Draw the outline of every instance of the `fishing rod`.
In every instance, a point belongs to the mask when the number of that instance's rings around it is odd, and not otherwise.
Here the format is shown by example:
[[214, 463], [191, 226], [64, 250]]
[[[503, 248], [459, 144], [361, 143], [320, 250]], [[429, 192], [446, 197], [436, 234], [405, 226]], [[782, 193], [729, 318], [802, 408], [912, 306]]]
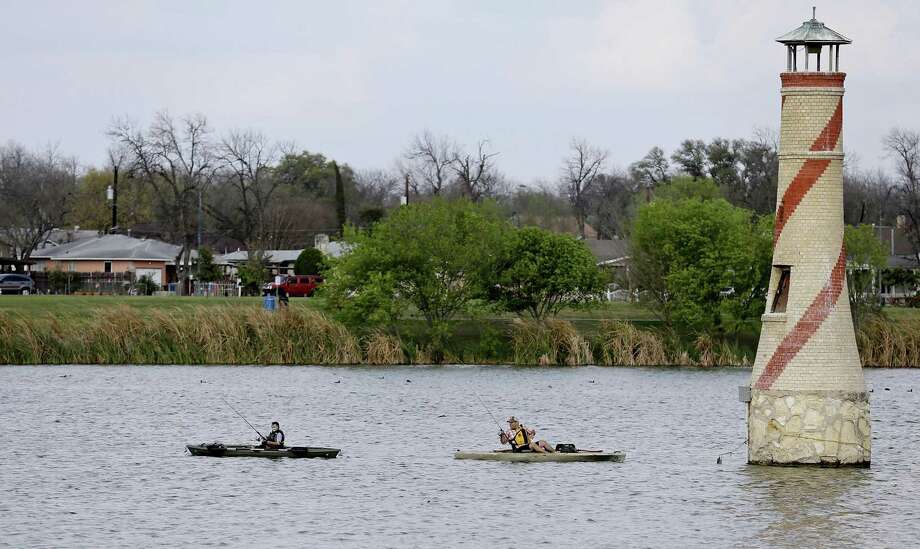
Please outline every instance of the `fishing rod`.
[[500, 433], [504, 434], [505, 431], [487, 406], [475, 390], [472, 391], [482, 406], [491, 418], [500, 429]]
[[262, 440], [267, 440], [266, 437], [261, 434], [249, 421], [228, 402], [225, 398], [221, 397], [221, 400], [242, 419], [252, 429], [257, 433]]

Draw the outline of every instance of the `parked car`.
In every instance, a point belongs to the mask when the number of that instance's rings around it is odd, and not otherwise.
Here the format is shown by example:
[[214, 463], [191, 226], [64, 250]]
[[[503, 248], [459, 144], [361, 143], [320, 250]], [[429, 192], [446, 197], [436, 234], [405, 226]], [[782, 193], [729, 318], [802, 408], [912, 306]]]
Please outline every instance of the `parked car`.
[[0, 294], [7, 293], [12, 293], [26, 295], [34, 293], [34, 284], [32, 280], [28, 275], [7, 273], [5, 274], [0, 274]]
[[279, 289], [283, 290], [286, 295], [290, 297], [310, 297], [318, 286], [323, 283], [323, 277], [316, 275], [296, 275], [284, 277], [280, 284], [274, 282], [267, 284], [263, 287], [263, 295], [274, 295], [279, 293]]

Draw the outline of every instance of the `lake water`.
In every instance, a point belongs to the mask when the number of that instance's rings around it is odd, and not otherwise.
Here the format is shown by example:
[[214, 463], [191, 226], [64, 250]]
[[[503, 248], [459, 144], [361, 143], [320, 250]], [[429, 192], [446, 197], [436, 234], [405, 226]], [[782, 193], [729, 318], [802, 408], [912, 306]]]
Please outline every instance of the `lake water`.
[[[0, 421], [6, 436], [0, 451], [0, 547], [103, 546], [250, 546], [257, 543], [325, 547], [757, 547], [910, 547], [920, 543], [920, 371], [872, 370], [873, 464], [870, 470], [754, 467], [745, 464], [745, 406], [737, 400], [737, 386], [748, 383], [749, 370], [462, 367], [340, 368], [326, 367], [0, 367]], [[497, 448], [497, 428], [474, 395], [479, 394], [501, 422], [512, 412], [550, 441], [627, 451], [626, 463], [520, 464], [452, 460], [454, 450]], [[192, 457], [185, 452], [184, 443], [253, 441], [255, 435], [220, 399], [225, 397], [261, 429], [278, 418], [290, 443], [342, 447], [338, 460], [275, 460]], [[717, 454], [739, 448], [717, 465]]]

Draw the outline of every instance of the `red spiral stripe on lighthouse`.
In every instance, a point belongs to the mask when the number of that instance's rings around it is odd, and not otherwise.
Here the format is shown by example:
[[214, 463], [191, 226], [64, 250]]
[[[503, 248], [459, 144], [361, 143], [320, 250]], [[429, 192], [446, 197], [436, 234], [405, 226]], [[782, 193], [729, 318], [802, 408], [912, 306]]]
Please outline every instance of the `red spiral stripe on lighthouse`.
[[842, 109], [842, 97], [838, 102], [834, 112], [831, 117], [828, 123], [810, 148], [811, 151], [832, 151], [836, 148], [842, 129], [843, 114]]
[[[831, 272], [830, 278], [808, 307], [791, 331], [786, 335], [774, 352], [754, 386], [756, 389], [768, 390], [802, 348], [818, 330], [835, 306], [845, 284], [846, 262], [846, 251], [842, 244], [837, 261]], [[786, 224], [806, 195], [825, 172], [831, 163], [831, 159], [807, 159], [786, 189], [777, 209], [774, 233], [774, 247], [778, 241]], [[840, 98], [828, 122], [810, 147], [813, 152], [832, 151], [836, 148], [842, 129], [842, 98]]]
[[754, 385], [755, 389], [768, 390], [795, 356], [817, 331], [835, 306], [842, 292], [845, 281], [846, 253], [845, 247], [841, 245], [841, 251], [828, 281], [806, 310], [804, 314], [779, 345]]
[[804, 163], [785, 191], [777, 209], [774, 231], [774, 246], [775, 246], [786, 223], [793, 214], [804, 197], [826, 170], [830, 163], [830, 159], [808, 159]]

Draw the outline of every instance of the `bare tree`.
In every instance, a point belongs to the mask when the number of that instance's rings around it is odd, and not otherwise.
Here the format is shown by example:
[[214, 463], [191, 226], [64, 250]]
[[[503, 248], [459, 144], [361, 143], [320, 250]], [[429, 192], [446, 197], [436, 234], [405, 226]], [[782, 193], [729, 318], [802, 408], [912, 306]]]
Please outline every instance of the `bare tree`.
[[382, 218], [385, 213], [385, 208], [398, 204], [400, 199], [404, 192], [404, 180], [399, 173], [389, 170], [372, 169], [359, 171], [355, 174], [354, 186], [350, 189], [351, 195], [348, 202], [349, 206], [349, 217], [352, 223], [362, 226], [371, 224]]
[[897, 202], [891, 199], [896, 190], [888, 174], [880, 169], [873, 171], [864, 171], [859, 169], [855, 162], [849, 161], [844, 164], [843, 178], [844, 222], [849, 225], [859, 225], [869, 223], [884, 225], [894, 223], [899, 212]]
[[906, 221], [905, 226], [908, 238], [912, 243], [916, 255], [920, 260], [920, 133], [913, 131], [895, 128], [885, 137], [883, 142], [894, 160], [897, 177], [896, 188], [899, 200], [899, 208]]
[[494, 196], [504, 183], [504, 177], [498, 172], [493, 159], [498, 156], [498, 152], [488, 152], [488, 140], [480, 140], [477, 144], [475, 150], [471, 152], [460, 148], [455, 149], [453, 160], [450, 166], [456, 177], [456, 182], [462, 195], [476, 202], [487, 196]]
[[589, 216], [600, 237], [609, 239], [625, 237], [633, 212], [636, 191], [635, 183], [623, 173], [616, 172], [608, 174], [599, 174], [594, 184], [588, 192]]
[[196, 242], [196, 229], [200, 229], [200, 221], [196, 213], [201, 201], [201, 196], [212, 181], [216, 165], [213, 146], [207, 121], [203, 115], [192, 115], [176, 120], [164, 111], [156, 114], [150, 127], [144, 130], [127, 121], [116, 122], [110, 129], [109, 133], [115, 143], [123, 146], [129, 151], [133, 171], [154, 188], [161, 223], [167, 235], [182, 246], [175, 262], [180, 267], [181, 292], [185, 291], [191, 268], [191, 254]]
[[451, 167], [455, 161], [458, 147], [454, 141], [446, 136], [437, 136], [426, 130], [422, 133], [415, 136], [403, 156], [404, 162], [402, 166], [403, 173], [409, 174], [413, 192], [418, 193], [429, 193], [433, 195], [439, 195], [445, 190], [450, 181]]
[[608, 156], [608, 151], [592, 146], [584, 139], [573, 138], [570, 144], [570, 155], [564, 159], [562, 169], [562, 182], [563, 190], [568, 197], [576, 218], [578, 233], [583, 240], [585, 237], [585, 225], [588, 212], [588, 198], [600, 172], [604, 169]]
[[33, 153], [18, 144], [11, 143], [4, 147], [0, 145], [0, 240], [19, 260], [27, 260], [36, 248], [46, 240], [52, 229], [61, 225], [68, 212], [70, 198], [74, 191], [77, 174], [77, 163], [75, 159], [63, 157], [54, 147], [50, 147], [41, 154]]
[[216, 147], [215, 155], [219, 165], [218, 176], [215, 182], [218, 191], [216, 199], [209, 202], [208, 211], [218, 223], [219, 227], [239, 240], [253, 244], [260, 249], [264, 249], [268, 234], [276, 232], [270, 222], [269, 210], [276, 192], [283, 181], [271, 171], [279, 158], [281, 147], [270, 142], [263, 134], [250, 130], [235, 130], [227, 133]]

